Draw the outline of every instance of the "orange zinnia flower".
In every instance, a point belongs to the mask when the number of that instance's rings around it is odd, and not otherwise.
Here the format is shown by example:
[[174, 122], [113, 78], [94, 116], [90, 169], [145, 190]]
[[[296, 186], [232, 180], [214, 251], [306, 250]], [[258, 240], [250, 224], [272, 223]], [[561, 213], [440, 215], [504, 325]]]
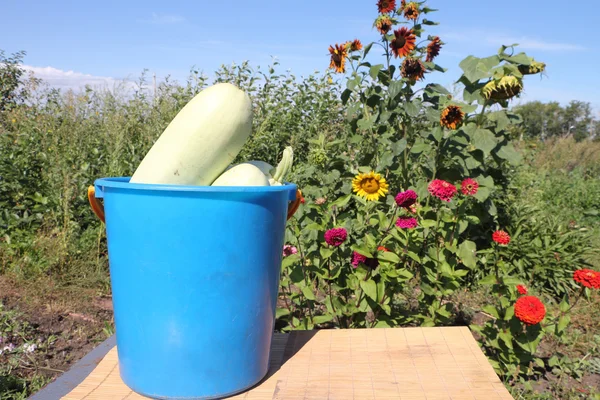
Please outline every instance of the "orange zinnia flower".
[[443, 109], [440, 120], [441, 125], [449, 129], [456, 129], [462, 122], [464, 117], [464, 113], [459, 106], [451, 105]]
[[419, 15], [419, 9], [417, 3], [413, 2], [409, 3], [403, 7], [404, 13], [404, 17], [409, 20], [417, 20]]
[[425, 72], [425, 68], [423, 64], [420, 59], [414, 58], [406, 58], [402, 64], [401, 71], [401, 75], [405, 78], [416, 81], [422, 79]]
[[335, 44], [335, 47], [331, 46], [330, 45], [329, 50], [331, 57], [329, 68], [334, 69], [338, 73], [345, 73], [345, 63], [347, 55], [347, 50], [345, 45]]
[[441, 46], [441, 42], [439, 37], [437, 36], [436, 35], [428, 45], [427, 48], [427, 52], [426, 61], [429, 62], [433, 61], [434, 58], [439, 55], [439, 53]]
[[378, 0], [377, 4], [378, 10], [381, 14], [389, 13], [395, 10], [396, 6], [396, 1], [394, 0]]
[[402, 27], [399, 29], [394, 31], [395, 38], [391, 41], [390, 45], [393, 53], [395, 57], [404, 57], [411, 53], [414, 50], [416, 38], [411, 29], [407, 29], [406, 27]]
[[380, 15], [375, 22], [375, 25], [378, 31], [383, 35], [387, 34], [393, 26], [393, 22], [391, 18], [387, 15]]

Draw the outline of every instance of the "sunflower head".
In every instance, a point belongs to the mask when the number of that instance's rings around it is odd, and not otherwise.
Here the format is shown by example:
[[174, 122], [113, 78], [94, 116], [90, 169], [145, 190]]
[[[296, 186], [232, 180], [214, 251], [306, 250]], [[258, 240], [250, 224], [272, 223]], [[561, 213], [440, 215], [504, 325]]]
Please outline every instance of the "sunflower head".
[[394, 20], [388, 15], [387, 14], [383, 14], [378, 17], [375, 22], [375, 26], [379, 32], [383, 35], [387, 34], [391, 29], [394, 24]]
[[538, 62], [534, 60], [530, 65], [519, 65], [518, 68], [521, 73], [521, 74], [526, 75], [535, 74], [543, 72], [545, 70], [546, 64], [542, 62]]
[[502, 78], [490, 81], [481, 89], [484, 96], [487, 100], [507, 100], [519, 95], [523, 88], [522, 82], [519, 78], [512, 76], [504, 76]]
[[362, 49], [364, 47], [359, 39], [355, 39], [355, 40], [347, 42], [346, 45], [347, 50], [351, 52], [358, 51]]
[[427, 46], [427, 50], [426, 61], [429, 62], [433, 61], [434, 58], [439, 55], [439, 53], [441, 46], [441, 41], [439, 37], [435, 36]]
[[405, 27], [401, 27], [400, 29], [394, 31], [394, 37], [390, 44], [392, 51], [395, 57], [404, 57], [410, 54], [414, 50], [415, 46], [416, 37], [412, 31], [412, 30]]
[[412, 81], [417, 81], [422, 79], [424, 75], [425, 71], [425, 67], [419, 58], [411, 58], [409, 57], [404, 60], [402, 64], [401, 71], [401, 76]]
[[396, 6], [396, 0], [378, 0], [377, 5], [377, 6], [379, 13], [384, 14], [389, 13], [395, 10]]
[[402, 7], [404, 15], [405, 18], [409, 20], [417, 20], [419, 16], [419, 8], [417, 3], [415, 2], [411, 2]]
[[367, 201], [375, 201], [386, 194], [389, 188], [385, 178], [378, 173], [372, 171], [368, 173], [360, 173], [356, 175], [352, 182], [353, 191], [357, 193], [358, 196], [366, 198]]
[[335, 46], [330, 46], [329, 50], [331, 58], [329, 68], [333, 69], [338, 73], [345, 73], [345, 65], [346, 59], [348, 55], [347, 49], [345, 44], [343, 45], [335, 44]]
[[464, 113], [459, 106], [453, 105], [449, 105], [443, 110], [441, 114], [440, 121], [441, 125], [449, 129], [456, 129], [462, 122], [464, 118]]

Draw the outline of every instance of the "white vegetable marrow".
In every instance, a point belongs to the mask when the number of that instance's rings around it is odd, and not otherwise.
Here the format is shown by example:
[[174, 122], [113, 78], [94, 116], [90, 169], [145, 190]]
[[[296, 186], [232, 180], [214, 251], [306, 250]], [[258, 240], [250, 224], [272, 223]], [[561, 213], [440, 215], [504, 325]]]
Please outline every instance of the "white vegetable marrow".
[[152, 147], [140, 164], [130, 180], [133, 183], [175, 184], [186, 185], [211, 185], [215, 180], [236, 157], [249, 137], [252, 127], [252, 108], [249, 96], [234, 85], [227, 83], [219, 83], [203, 90], [181, 109]]
[[259, 168], [252, 164], [248, 163], [241, 163], [230, 168], [218, 177], [212, 184], [212, 186], [269, 186], [269, 181], [264, 173]]
[[292, 147], [288, 146], [284, 150], [281, 160], [276, 168], [269, 164], [263, 161], [255, 160], [247, 162], [254, 165], [260, 169], [265, 175], [269, 181], [271, 186], [282, 185], [285, 177], [289, 172], [293, 163], [293, 151]]

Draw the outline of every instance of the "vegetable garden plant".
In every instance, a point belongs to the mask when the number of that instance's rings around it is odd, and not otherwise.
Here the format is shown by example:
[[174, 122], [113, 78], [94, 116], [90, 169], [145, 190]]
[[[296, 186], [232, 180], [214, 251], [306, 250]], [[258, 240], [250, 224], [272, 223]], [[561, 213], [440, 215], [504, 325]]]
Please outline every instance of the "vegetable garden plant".
[[[329, 46], [331, 70], [346, 77], [346, 87], [340, 97], [346, 107], [344, 131], [324, 133], [312, 141], [307, 163], [297, 165], [291, 178], [303, 191], [305, 201], [288, 225], [282, 270], [282, 289], [277, 311], [278, 325], [282, 331], [319, 328], [372, 328], [416, 325], [424, 327], [456, 323], [460, 312], [454, 296], [465, 287], [487, 286], [491, 300], [482, 310], [489, 320], [482, 326], [471, 324], [498, 374], [516, 379], [533, 373], [536, 366], [543, 367], [545, 362], [535, 356], [536, 347], [545, 334], [560, 337], [569, 322], [570, 301], [567, 293], [561, 299], [558, 315], [550, 315], [545, 305], [518, 273], [518, 261], [508, 256], [512, 237], [505, 230], [505, 195], [511, 166], [519, 164], [520, 156], [510, 140], [510, 131], [520, 118], [507, 110], [509, 101], [522, 92], [526, 75], [541, 73], [546, 66], [512, 46], [502, 46], [497, 54], [483, 58], [469, 56], [460, 63], [463, 73], [456, 82], [463, 85], [462, 97], [456, 97], [439, 84], [425, 82], [429, 74], [446, 71], [434, 61], [444, 46], [443, 38], [425, 35], [425, 27], [438, 24], [427, 18], [434, 11], [422, 2], [400, 2], [379, 0], [376, 5], [378, 13], [373, 25], [380, 35], [380, 40], [364, 45], [358, 38]], [[585, 268], [574, 272], [575, 283], [581, 286], [577, 299], [600, 287], [600, 273]]]

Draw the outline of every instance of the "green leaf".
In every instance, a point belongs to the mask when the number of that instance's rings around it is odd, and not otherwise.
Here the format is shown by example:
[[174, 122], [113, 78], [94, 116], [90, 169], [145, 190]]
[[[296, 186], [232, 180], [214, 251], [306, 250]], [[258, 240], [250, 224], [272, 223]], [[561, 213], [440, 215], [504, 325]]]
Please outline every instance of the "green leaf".
[[478, 149], [483, 151], [486, 156], [494, 149], [497, 144], [496, 138], [493, 133], [489, 130], [480, 128], [476, 128], [470, 135], [472, 140], [473, 145]]
[[373, 43], [368, 43], [370, 44], [365, 45], [363, 52], [363, 59], [366, 58], [367, 54], [368, 54], [372, 47]]
[[436, 221], [435, 220], [425, 219], [420, 221], [420, 225], [426, 228], [432, 227], [436, 225]]
[[563, 313], [568, 311], [570, 306], [569, 303], [568, 299], [568, 295], [565, 294], [559, 306], [560, 311], [563, 312]]
[[390, 251], [385, 251], [380, 254], [376, 257], [380, 260], [387, 261], [395, 264], [400, 262], [400, 257], [398, 256], [394, 253]]
[[330, 258], [334, 251], [334, 250], [329, 248], [323, 247], [321, 247], [320, 250], [320, 254], [321, 256], [324, 260]]
[[463, 264], [467, 267], [471, 269], [475, 268], [477, 264], [476, 249], [476, 244], [473, 242], [468, 240], [463, 242], [459, 246], [458, 252], [457, 256], [461, 259]]
[[323, 323], [332, 321], [334, 318], [335, 317], [331, 314], [325, 314], [327, 315], [323, 315], [315, 316], [313, 319], [313, 323], [316, 324], [321, 324]]
[[522, 162], [522, 157], [520, 153], [516, 151], [516, 150], [511, 142], [501, 147], [497, 152], [496, 151], [497, 156], [505, 160], [514, 165], [518, 165]]
[[483, 60], [476, 57], [470, 55], [460, 62], [459, 66], [464, 71], [464, 75], [472, 84], [483, 78], [490, 77], [490, 68]]
[[562, 333], [564, 330], [568, 325], [570, 321], [570, 315], [566, 314], [564, 315], [562, 315], [559, 319], [557, 329], [557, 333]]
[[415, 104], [415, 102], [414, 100], [405, 104], [405, 109], [408, 115], [412, 117], [416, 117], [419, 113], [420, 109], [419, 105]]
[[482, 307], [482, 311], [483, 311], [489, 314], [498, 319], [500, 318], [499, 315], [498, 311], [495, 306], [489, 305], [485, 305], [487, 306]]
[[374, 301], [377, 301], [377, 286], [375, 282], [371, 279], [370, 279], [366, 281], [360, 281], [360, 285], [365, 294]]
[[345, 105], [347, 102], [352, 92], [353, 91], [349, 89], [345, 89], [341, 96], [342, 103]]
[[315, 296], [313, 292], [309, 287], [306, 286], [301, 288], [303, 295], [309, 300], [316, 300]]
[[489, 188], [482, 186], [481, 185], [478, 189], [477, 193], [474, 196], [475, 198], [481, 202], [483, 202], [488, 199], [491, 193], [491, 191]]
[[372, 79], [376, 79], [376, 76], [377, 78], [379, 72], [384, 66], [383, 64], [379, 64], [377, 65], [373, 65], [370, 69], [369, 73]]
[[330, 207], [335, 206], [339, 208], [341, 208], [348, 204], [352, 196], [352, 194], [350, 193], [340, 197], [333, 202], [331, 203]]
[[282, 270], [284, 270], [290, 267], [296, 263], [300, 261], [300, 254], [296, 253], [283, 258], [282, 263]]
[[393, 81], [389, 86], [389, 92], [390, 96], [392, 99], [396, 97], [401, 91], [403, 84], [403, 82], [401, 81]]
[[498, 334], [499, 337], [509, 349], [513, 350], [513, 338], [511, 334], [509, 332], [499, 331]]
[[276, 311], [276, 318], [280, 318], [282, 317], [290, 314], [290, 310], [286, 308], [277, 308]]
[[376, 298], [377, 303], [381, 304], [382, 300], [383, 302], [383, 297], [385, 293], [385, 282], [382, 280], [381, 280], [376, 284], [377, 290], [377, 300]]
[[301, 266], [296, 266], [291, 272], [289, 275], [290, 278], [293, 283], [297, 284], [300, 282], [304, 281], [304, 274]]
[[391, 148], [394, 155], [398, 155], [402, 153], [406, 147], [407, 145], [407, 140], [403, 138], [398, 141], [391, 144]]
[[480, 280], [479, 283], [481, 285], [491, 285], [496, 283], [497, 279], [495, 275], [494, 274], [490, 274]]

